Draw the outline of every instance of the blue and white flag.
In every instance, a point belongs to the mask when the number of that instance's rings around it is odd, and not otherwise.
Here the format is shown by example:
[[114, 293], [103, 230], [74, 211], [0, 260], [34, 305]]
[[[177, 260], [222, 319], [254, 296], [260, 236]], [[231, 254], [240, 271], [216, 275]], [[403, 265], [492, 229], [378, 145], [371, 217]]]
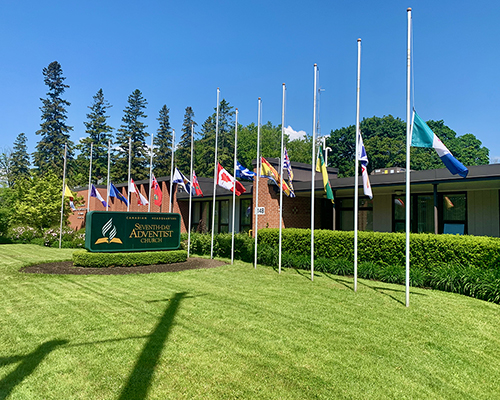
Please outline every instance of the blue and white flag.
[[286, 148], [284, 148], [284, 154], [283, 169], [286, 169], [288, 173], [288, 184], [290, 188], [290, 197], [295, 197], [295, 195], [293, 185], [293, 172], [288, 154]]
[[[182, 174], [178, 168], [175, 168], [175, 170], [172, 182], [177, 184], [181, 186], [188, 194], [191, 189], [191, 182]], [[193, 189], [192, 195], [196, 195], [196, 193]]]
[[255, 173], [244, 167], [242, 165], [239, 161], [237, 161], [236, 178], [244, 179], [252, 181], [254, 180]]
[[117, 198], [128, 206], [128, 201], [120, 192], [111, 182], [110, 184], [110, 189], [109, 196], [111, 197], [115, 197]]
[[104, 207], [107, 207], [107, 203], [106, 202], [100, 194], [93, 184], [91, 186], [91, 194], [90, 192], [91, 197], [95, 197], [96, 198], [101, 202]]
[[369, 179], [367, 170], [368, 160], [362, 137], [359, 130], [358, 137], [358, 142], [359, 140], [358, 147], [359, 151], [358, 158], [361, 164], [362, 175], [363, 185], [363, 190], [365, 195], [372, 199], [373, 197], [372, 191]]
[[414, 110], [411, 133], [411, 146], [416, 147], [434, 148], [442, 161], [448, 169], [453, 175], [458, 174], [464, 178], [468, 175], [468, 170], [461, 162], [457, 160], [447, 148], [422, 119], [418, 115]]

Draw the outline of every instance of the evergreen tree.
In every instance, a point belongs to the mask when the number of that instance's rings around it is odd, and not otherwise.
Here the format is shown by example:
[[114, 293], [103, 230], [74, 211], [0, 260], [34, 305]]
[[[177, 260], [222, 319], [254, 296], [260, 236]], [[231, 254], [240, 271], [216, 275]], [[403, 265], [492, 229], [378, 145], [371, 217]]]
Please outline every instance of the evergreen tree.
[[88, 107], [91, 111], [87, 115], [87, 120], [84, 124], [86, 128], [87, 137], [80, 140], [80, 143], [76, 146], [80, 153], [77, 158], [78, 172], [79, 179], [75, 180], [74, 184], [86, 184], [88, 180], [90, 152], [91, 143], [93, 144], [92, 153], [92, 176], [93, 182], [101, 182], [105, 180], [107, 176], [108, 141], [112, 139], [112, 134], [113, 128], [107, 124], [108, 115], [106, 115], [106, 110], [112, 107], [104, 97], [103, 90], [99, 89], [97, 93], [93, 97], [93, 101], [92, 105]]
[[69, 132], [73, 130], [73, 127], [66, 125], [67, 113], [66, 107], [71, 105], [69, 102], [61, 98], [62, 95], [69, 86], [63, 83], [66, 78], [62, 76], [62, 69], [59, 63], [54, 60], [48, 67], [43, 69], [44, 82], [49, 88], [46, 99], [40, 99], [44, 105], [40, 109], [42, 112], [41, 120], [42, 118], [41, 129], [35, 133], [42, 137], [37, 146], [33, 156], [35, 165], [38, 169], [39, 173], [44, 174], [50, 171], [55, 172], [58, 176], [62, 176], [64, 159], [64, 148], [66, 143], [68, 146], [67, 157], [70, 161], [73, 156], [73, 144], [70, 140]]
[[159, 118], [157, 118], [159, 125], [156, 136], [154, 138], [154, 150], [153, 167], [155, 176], [170, 176], [171, 162], [172, 136], [172, 131], [169, 120], [169, 110], [165, 104], [159, 112]]
[[[189, 105], [185, 110], [184, 120], [183, 121], [182, 134], [179, 142], [178, 147], [175, 153], [175, 166], [185, 175], [189, 174], [190, 163], [191, 139], [191, 132], [192, 130], [191, 125], [197, 126], [197, 124], [194, 120], [194, 112]], [[201, 175], [197, 172], [197, 176], [205, 176]]]
[[[228, 168], [233, 164], [234, 150], [234, 114], [233, 107], [223, 98], [219, 104], [218, 143], [218, 161], [224, 168]], [[199, 142], [198, 150], [196, 152], [196, 166], [197, 176], [213, 177], [214, 171], [215, 143], [217, 109], [214, 108], [215, 112], [207, 118], [202, 127], [202, 136]]]
[[149, 175], [149, 171], [148, 167], [149, 159], [148, 157], [149, 153], [145, 139], [150, 135], [144, 130], [148, 127], [139, 119], [148, 118], [144, 111], [148, 103], [143, 97], [141, 91], [137, 89], [128, 97], [128, 105], [124, 111], [123, 122], [116, 136], [116, 143], [119, 149], [111, 174], [116, 182], [126, 182], [128, 178], [128, 168], [129, 138], [131, 138], [131, 177], [135, 180], [146, 179]]
[[30, 172], [29, 165], [30, 167], [30, 158], [27, 149], [27, 138], [24, 133], [20, 133], [17, 137], [15, 141], [13, 150], [11, 154], [10, 171], [10, 180], [13, 184], [19, 179], [24, 177], [29, 176]]

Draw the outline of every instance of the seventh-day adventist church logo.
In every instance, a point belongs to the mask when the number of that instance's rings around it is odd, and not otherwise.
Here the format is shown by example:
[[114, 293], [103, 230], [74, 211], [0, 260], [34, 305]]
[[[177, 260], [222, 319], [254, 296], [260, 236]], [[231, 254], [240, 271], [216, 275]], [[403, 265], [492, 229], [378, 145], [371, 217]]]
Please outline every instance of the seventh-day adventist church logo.
[[98, 239], [95, 243], [96, 244], [107, 243], [114, 243], [123, 244], [121, 240], [122, 239], [117, 238], [116, 236], [117, 232], [116, 228], [113, 224], [113, 219], [111, 218], [103, 225], [102, 229], [102, 233], [103, 237]]

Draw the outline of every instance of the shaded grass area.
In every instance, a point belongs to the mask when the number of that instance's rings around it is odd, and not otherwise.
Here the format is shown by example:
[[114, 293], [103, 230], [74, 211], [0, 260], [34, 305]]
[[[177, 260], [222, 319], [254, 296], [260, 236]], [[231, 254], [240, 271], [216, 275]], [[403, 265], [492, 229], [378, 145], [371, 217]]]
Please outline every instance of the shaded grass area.
[[500, 306], [459, 295], [421, 289], [411, 289], [411, 308], [404, 307], [405, 287], [358, 279], [358, 292], [354, 294], [352, 279], [317, 272], [313, 283], [306, 271], [285, 270], [280, 276], [272, 269], [239, 262], [219, 268], [160, 274], [115, 276], [25, 275], [16, 272], [23, 264], [71, 258], [70, 252], [36, 247], [36, 254], [30, 253], [30, 246], [0, 247], [0, 275], [3, 279], [0, 297], [0, 399], [231, 399], [235, 398], [318, 399], [490, 399], [499, 397], [500, 367]]

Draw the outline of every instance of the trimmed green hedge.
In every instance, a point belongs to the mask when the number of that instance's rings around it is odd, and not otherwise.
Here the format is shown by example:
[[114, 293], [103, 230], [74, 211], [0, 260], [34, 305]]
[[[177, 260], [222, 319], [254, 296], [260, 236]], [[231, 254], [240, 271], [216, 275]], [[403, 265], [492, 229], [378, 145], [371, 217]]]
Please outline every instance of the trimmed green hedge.
[[92, 267], [127, 266], [126, 267], [143, 265], [164, 264], [183, 262], [187, 260], [187, 251], [182, 250], [147, 252], [123, 253], [93, 253], [86, 250], [78, 250], [73, 253], [73, 262], [75, 266]]

